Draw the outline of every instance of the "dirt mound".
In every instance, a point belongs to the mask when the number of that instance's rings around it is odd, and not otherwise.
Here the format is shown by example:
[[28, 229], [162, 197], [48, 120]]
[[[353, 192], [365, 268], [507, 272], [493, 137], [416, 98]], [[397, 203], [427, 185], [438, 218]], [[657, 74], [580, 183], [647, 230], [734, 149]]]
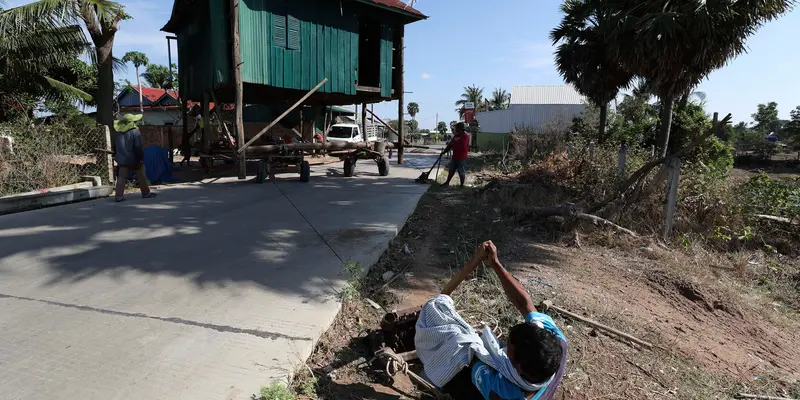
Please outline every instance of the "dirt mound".
[[712, 370], [718, 370], [744, 378], [753, 378], [763, 370], [773, 370], [779, 375], [800, 379], [800, 350], [797, 345], [797, 326], [778, 327], [765, 321], [765, 316], [748, 309], [742, 309], [718, 290], [663, 271], [652, 271], [647, 274], [647, 286], [666, 300], [662, 307], [651, 307], [649, 311], [660, 317], [655, 320], [663, 322], [654, 324], [662, 333], [666, 333], [665, 338], [685, 354], [696, 359]]

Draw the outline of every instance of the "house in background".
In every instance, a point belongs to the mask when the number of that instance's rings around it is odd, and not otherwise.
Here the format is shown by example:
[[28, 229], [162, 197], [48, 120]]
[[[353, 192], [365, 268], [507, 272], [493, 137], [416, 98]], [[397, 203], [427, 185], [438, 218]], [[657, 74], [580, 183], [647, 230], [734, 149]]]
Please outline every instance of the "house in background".
[[[176, 90], [170, 90], [142, 87], [142, 103], [144, 111], [143, 124], [155, 126], [176, 125], [182, 125], [181, 116], [179, 95]], [[123, 89], [117, 97], [117, 102], [121, 113], [140, 113], [139, 98], [139, 91], [137, 86], [129, 86]]]
[[518, 128], [527, 127], [535, 132], [539, 132], [548, 125], [570, 125], [574, 117], [579, 115], [585, 110], [588, 100], [569, 85], [559, 86], [514, 86], [512, 91], [509, 109], [477, 113], [476, 118], [480, 125], [480, 130], [476, 137], [477, 145], [480, 150], [495, 149], [500, 150], [509, 140], [509, 134]]

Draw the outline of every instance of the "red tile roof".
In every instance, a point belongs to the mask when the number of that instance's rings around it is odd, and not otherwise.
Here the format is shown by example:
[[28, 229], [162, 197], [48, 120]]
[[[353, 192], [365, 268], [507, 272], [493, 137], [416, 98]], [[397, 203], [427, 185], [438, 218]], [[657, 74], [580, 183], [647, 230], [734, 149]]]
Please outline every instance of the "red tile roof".
[[400, 0], [367, 0], [374, 3], [385, 6], [402, 10], [416, 15], [425, 18], [427, 17], [419, 11], [409, 6], [404, 2]]
[[[142, 87], [142, 96], [152, 102], [155, 103], [163, 96], [165, 95], [165, 89]], [[177, 91], [173, 90], [168, 90], [170, 91], [166, 91], [167, 95], [171, 97], [176, 100], [180, 99]], [[138, 92], [138, 86], [134, 85], [132, 87], [133, 90]]]

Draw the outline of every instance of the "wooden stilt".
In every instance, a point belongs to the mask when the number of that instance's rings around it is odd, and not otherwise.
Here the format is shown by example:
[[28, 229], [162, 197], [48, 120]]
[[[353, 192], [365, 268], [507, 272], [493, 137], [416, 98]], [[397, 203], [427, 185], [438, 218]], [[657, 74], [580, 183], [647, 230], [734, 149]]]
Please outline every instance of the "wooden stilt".
[[368, 136], [366, 128], [367, 126], [367, 106], [365, 103], [362, 103], [362, 114], [361, 112], [362, 119], [362, 123], [361, 127], [362, 131], [363, 139], [364, 142], [368, 142]]
[[404, 164], [404, 130], [405, 97], [404, 94], [404, 26], [399, 26], [399, 43], [395, 45], [399, 45], [398, 54], [398, 69], [394, 72], [399, 74], [398, 101], [398, 132], [399, 130], [398, 141], [399, 142], [398, 149], [397, 164]]
[[[241, 70], [241, 58], [239, 28], [239, 0], [231, 0], [232, 26], [233, 47], [232, 52], [233, 67], [235, 84], [235, 122], [236, 144], [237, 148], [243, 144], [245, 139], [243, 120], [243, 82]], [[237, 159], [238, 169], [238, 179], [242, 180], [246, 178], [246, 154], [242, 152]]]

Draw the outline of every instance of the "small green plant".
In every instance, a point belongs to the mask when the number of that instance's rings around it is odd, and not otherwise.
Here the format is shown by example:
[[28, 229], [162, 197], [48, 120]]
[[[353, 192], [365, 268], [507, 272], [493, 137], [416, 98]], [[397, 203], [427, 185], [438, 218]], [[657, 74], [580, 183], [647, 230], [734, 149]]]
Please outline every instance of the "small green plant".
[[687, 234], [683, 234], [678, 237], [679, 242], [684, 249], [689, 249], [691, 246], [692, 242], [690, 237]]
[[341, 293], [341, 300], [346, 301], [359, 298], [363, 287], [363, 281], [364, 270], [360, 264], [347, 261], [343, 266], [344, 273], [349, 276], [347, 282]]
[[253, 394], [251, 398], [253, 400], [295, 400], [297, 397], [290, 389], [280, 383], [276, 381], [268, 386], [262, 387], [258, 396]]
[[298, 390], [299, 394], [312, 399], [317, 399], [318, 397], [316, 390], [317, 383], [318, 381], [316, 377], [310, 377], [299, 384]]

